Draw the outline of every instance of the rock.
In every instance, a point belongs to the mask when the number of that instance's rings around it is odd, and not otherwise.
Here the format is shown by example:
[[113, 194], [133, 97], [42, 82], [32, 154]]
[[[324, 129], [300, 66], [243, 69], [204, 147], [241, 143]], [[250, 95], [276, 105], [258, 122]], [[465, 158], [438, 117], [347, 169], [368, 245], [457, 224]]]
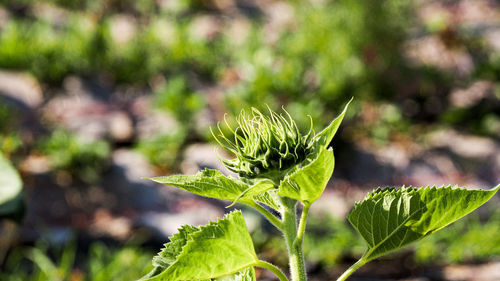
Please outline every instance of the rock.
[[216, 8], [220, 10], [224, 13], [230, 14], [237, 6], [238, 4], [236, 0], [212, 0], [212, 5]]
[[267, 18], [267, 21], [263, 29], [266, 43], [269, 44], [273, 44], [277, 42], [284, 30], [290, 28], [296, 21], [295, 14], [295, 10], [293, 6], [285, 1], [276, 1], [278, 2], [273, 2], [265, 10]]
[[356, 185], [365, 186], [372, 188], [378, 186], [384, 186], [393, 183], [396, 176], [396, 167], [386, 159], [378, 157], [376, 153], [365, 148], [358, 147], [350, 158], [350, 162], [346, 166], [346, 177]]
[[465, 178], [462, 177], [462, 174], [455, 165], [451, 157], [445, 154], [436, 152], [425, 152], [421, 156], [412, 158], [408, 166], [397, 181], [402, 184], [414, 186], [430, 186], [457, 185], [464, 185]]
[[8, 23], [10, 18], [10, 14], [7, 9], [3, 8], [5, 7], [0, 7], [0, 29], [3, 29]]
[[65, 80], [64, 87], [68, 92], [59, 94], [46, 103], [42, 110], [43, 119], [56, 123], [77, 134], [83, 139], [88, 140], [96, 140], [104, 138], [107, 132], [105, 116], [108, 110], [107, 105], [102, 101], [96, 100], [92, 95], [90, 91], [84, 87], [83, 82], [77, 78]]
[[429, 134], [429, 140], [432, 147], [445, 147], [450, 149], [454, 153], [462, 157], [466, 158], [483, 159], [500, 152], [500, 145], [493, 140], [485, 137], [466, 135], [450, 129], [451, 130], [442, 130]]
[[135, 18], [130, 15], [121, 14], [113, 16], [110, 20], [110, 31], [112, 39], [118, 46], [123, 46], [129, 42], [133, 39], [137, 32], [137, 24]]
[[483, 99], [489, 96], [493, 96], [493, 88], [494, 86], [492, 82], [486, 81], [476, 81], [469, 87], [465, 89], [459, 89], [453, 90], [449, 97], [450, 102], [453, 106], [460, 107], [469, 107], [474, 105], [478, 103]]
[[463, 0], [457, 2], [458, 9], [455, 14], [457, 19], [459, 23], [465, 24], [478, 23], [488, 23], [498, 24], [499, 14], [499, 8], [498, 2], [486, 0]]
[[462, 265], [448, 266], [444, 268], [442, 274], [442, 278], [446, 280], [456, 280], [491, 281], [496, 281], [500, 280], [500, 262], [489, 262], [491, 263], [476, 265]]
[[105, 236], [114, 238], [121, 241], [125, 241], [129, 238], [131, 234], [132, 224], [131, 220], [125, 217], [118, 217], [113, 215], [107, 210], [103, 209], [99, 209], [94, 213], [94, 217], [92, 222], [88, 229], [90, 233], [96, 236]]
[[209, 41], [214, 39], [218, 34], [220, 30], [220, 25], [219, 20], [214, 16], [210, 16], [206, 15], [204, 16], [200, 16], [194, 19], [191, 23], [189, 27], [189, 31], [188, 32], [191, 39], [202, 41]]
[[247, 18], [239, 17], [229, 22], [227, 27], [222, 31], [228, 34], [225, 35], [231, 38], [230, 43], [239, 46], [243, 45], [247, 40], [251, 33], [252, 27], [251, 22]]
[[46, 228], [41, 234], [40, 240], [43, 240], [42, 239], [46, 241], [52, 245], [56, 245], [60, 247], [67, 245], [72, 242], [72, 239], [74, 239], [74, 230], [69, 227], [61, 226], [51, 226], [50, 228]]
[[42, 90], [37, 80], [32, 76], [26, 73], [0, 71], [0, 95], [2, 95], [15, 100], [22, 103], [26, 106], [30, 108], [35, 108], [39, 106], [43, 101], [43, 95]]
[[67, 10], [59, 7], [53, 4], [40, 2], [35, 2], [32, 8], [33, 14], [39, 19], [49, 23], [56, 26], [63, 27], [66, 23], [71, 15]]
[[102, 184], [106, 189], [106, 191], [115, 195], [118, 201], [118, 205], [124, 208], [135, 208], [145, 210], [152, 210], [158, 208], [165, 208], [173, 197], [166, 198], [170, 195], [166, 189], [160, 188], [157, 184], [143, 178], [154, 177], [153, 170], [143, 155], [134, 151], [123, 149], [118, 149], [113, 152], [111, 170], [104, 178]]
[[69, 77], [63, 81], [64, 92], [59, 93], [45, 104], [42, 110], [42, 115], [44, 119], [62, 126], [78, 135], [81, 139], [88, 141], [99, 140], [109, 138], [116, 142], [126, 142], [133, 138], [134, 132], [133, 121], [128, 113], [128, 109], [121, 104], [106, 100], [102, 96], [101, 89], [95, 89], [95, 87], [77, 77]]
[[215, 169], [227, 174], [231, 175], [236, 177], [236, 174], [229, 171], [220, 161], [217, 157], [216, 150], [217, 148], [217, 153], [222, 157], [227, 157], [224, 153], [222, 149], [217, 146], [210, 144], [199, 143], [197, 144], [193, 144], [187, 147], [185, 150], [183, 158], [184, 159], [181, 164], [181, 170], [183, 174], [194, 174], [201, 170], [205, 168]]
[[197, 133], [202, 136], [205, 135], [210, 135], [210, 127], [216, 126], [217, 122], [215, 115], [214, 117], [214, 112], [208, 108], [204, 108], [202, 109], [194, 115], [194, 121], [195, 125], [194, 128]]
[[500, 143], [492, 139], [478, 136], [466, 135], [450, 129], [433, 132], [427, 136], [428, 141], [418, 154], [411, 158], [408, 167], [403, 170], [400, 177], [397, 181], [405, 184], [422, 185], [456, 185], [481, 188], [491, 187], [497, 184], [500, 177]]
[[19, 168], [21, 171], [33, 174], [41, 174], [49, 172], [52, 169], [51, 164], [49, 160], [46, 156], [42, 156], [32, 154], [25, 158], [19, 166]]
[[348, 199], [339, 192], [326, 190], [316, 202], [312, 205], [311, 210], [311, 214], [316, 214], [318, 215], [323, 214], [327, 214], [340, 219], [344, 219], [345, 217], [352, 207], [352, 202], [347, 202]]
[[156, 231], [159, 237], [164, 239], [172, 235], [177, 232], [177, 229], [186, 224], [196, 226], [204, 225], [219, 218], [222, 218], [223, 214], [223, 210], [207, 203], [207, 201], [199, 199], [188, 199], [180, 202], [181, 205], [187, 202], [189, 206], [185, 206], [174, 213], [154, 212], [147, 213], [142, 216], [139, 223]]
[[136, 124], [137, 131], [137, 135], [139, 139], [148, 139], [158, 135], [166, 135], [178, 130], [178, 124], [176, 120], [171, 116], [165, 113], [158, 111], [154, 111], [138, 117]]
[[473, 59], [469, 53], [464, 50], [459, 49], [455, 50], [449, 49], [437, 35], [432, 35], [426, 37], [410, 40], [406, 44], [405, 48], [407, 57], [417, 65], [427, 65], [434, 66], [440, 69], [453, 72], [463, 77], [467, 77], [473, 71], [475, 67]]
[[133, 136], [134, 132], [133, 123], [129, 115], [123, 112], [118, 111], [110, 114], [108, 121], [110, 134], [112, 138], [115, 142], [123, 142], [131, 140]]
[[486, 178], [484, 179], [488, 180], [491, 183], [500, 183], [500, 153], [499, 151], [492, 159], [491, 163], [489, 163], [488, 167], [492, 167], [489, 172], [488, 172], [482, 175]]
[[500, 31], [499, 29], [496, 29], [486, 32], [485, 37], [485, 41], [497, 52], [499, 52], [500, 50]]

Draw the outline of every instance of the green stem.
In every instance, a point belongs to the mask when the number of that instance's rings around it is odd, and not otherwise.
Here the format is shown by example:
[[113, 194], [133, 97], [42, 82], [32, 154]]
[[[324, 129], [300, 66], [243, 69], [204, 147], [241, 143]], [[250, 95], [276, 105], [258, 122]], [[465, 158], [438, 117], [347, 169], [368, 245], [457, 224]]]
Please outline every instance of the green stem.
[[289, 281], [288, 279], [280, 269], [272, 264], [261, 260], [259, 260], [256, 265], [256, 266], [261, 267], [267, 269], [275, 274], [280, 280], [281, 281]]
[[297, 201], [289, 198], [284, 197], [282, 198], [283, 208], [283, 228], [282, 228], [284, 235], [289, 255], [289, 260], [290, 272], [292, 281], [306, 281], [307, 279], [303, 254], [302, 249], [302, 243], [296, 243], [297, 235], [297, 222], [296, 209]]
[[267, 218], [271, 223], [279, 229], [283, 228], [282, 227], [282, 222], [274, 215], [266, 209], [259, 204], [255, 202], [254, 202], [250, 204], [249, 205], [254, 208]]
[[368, 261], [363, 258], [365, 257], [363, 257], [359, 260], [345, 271], [337, 280], [338, 281], [343, 281], [345, 280], [358, 269], [362, 266]]
[[301, 244], [300, 247], [302, 247], [302, 244], [306, 226], [307, 218], [310, 206], [308, 203], [306, 206], [305, 204], [301, 215], [301, 216], [298, 229], [298, 233], [294, 243], [297, 244]]

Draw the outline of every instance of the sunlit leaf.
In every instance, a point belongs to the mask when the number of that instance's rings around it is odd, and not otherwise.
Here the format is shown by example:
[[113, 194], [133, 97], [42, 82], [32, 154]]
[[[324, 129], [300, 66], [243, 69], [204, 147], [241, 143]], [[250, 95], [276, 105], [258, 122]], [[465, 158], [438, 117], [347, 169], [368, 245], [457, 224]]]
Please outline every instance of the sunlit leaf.
[[294, 172], [286, 176], [280, 185], [278, 194], [280, 195], [299, 200], [305, 204], [311, 204], [319, 198], [323, 192], [334, 170], [334, 158], [333, 151], [330, 149], [322, 148], [316, 158], [310, 163], [304, 167], [298, 169]]
[[368, 195], [366, 199], [356, 204], [354, 209], [347, 218], [368, 244], [368, 250], [363, 257], [366, 260], [370, 260], [403, 247], [437, 231], [471, 212], [486, 202], [500, 189], [500, 185], [491, 190], [472, 190], [450, 187], [444, 187], [440, 188], [432, 187], [421, 188], [405, 187], [397, 190], [393, 188], [378, 189]]
[[274, 184], [269, 180], [264, 179], [257, 181], [254, 185], [249, 185], [237, 179], [227, 176], [216, 170], [206, 169], [194, 175], [176, 175], [151, 178], [153, 181], [182, 189], [202, 196], [214, 198], [231, 201], [235, 201], [245, 203], [250, 203], [254, 201], [254, 196], [265, 193], [265, 192], [274, 188]]
[[256, 201], [264, 204], [276, 210], [281, 210], [281, 203], [280, 199], [278, 195], [278, 191], [275, 189], [273, 189], [266, 192], [259, 194], [255, 195], [254, 198]]
[[20, 177], [18, 173], [15, 169], [5, 157], [0, 153], [0, 219], [5, 218], [12, 218], [18, 220], [21, 218], [24, 208], [24, 204], [22, 192], [22, 182]]
[[227, 276], [220, 277], [212, 280], [216, 281], [256, 281], [255, 271], [253, 267], [250, 267], [231, 275]]
[[258, 261], [252, 242], [242, 215], [240, 211], [234, 211], [223, 219], [198, 228], [190, 226], [184, 226], [172, 237], [170, 242], [166, 244], [164, 249], [153, 259], [155, 269], [140, 280], [158, 280], [181, 281], [208, 280], [213, 279], [223, 281], [235, 280], [248, 281], [254, 280], [255, 276], [252, 268]]
[[337, 117], [324, 129], [319, 133], [316, 135], [315, 140], [318, 144], [319, 145], [318, 149], [327, 147], [330, 143], [335, 135], [347, 111], [349, 105], [352, 101], [353, 99], [352, 97], [346, 105], [345, 105], [344, 109], [341, 114]]

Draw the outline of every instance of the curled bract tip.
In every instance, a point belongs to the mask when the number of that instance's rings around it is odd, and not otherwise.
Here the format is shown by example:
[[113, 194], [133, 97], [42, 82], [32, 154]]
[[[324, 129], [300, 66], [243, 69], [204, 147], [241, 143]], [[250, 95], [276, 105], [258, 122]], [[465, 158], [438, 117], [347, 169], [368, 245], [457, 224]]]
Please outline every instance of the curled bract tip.
[[284, 114], [279, 114], [273, 111], [267, 106], [269, 114], [264, 114], [256, 108], [252, 107], [249, 114], [243, 109], [236, 118], [237, 127], [232, 128], [225, 119], [225, 124], [234, 136], [226, 136], [223, 132], [219, 123], [217, 124], [218, 132], [216, 135], [212, 129], [212, 134], [216, 140], [222, 147], [236, 156], [234, 160], [221, 159], [222, 163], [230, 170], [248, 178], [273, 178], [303, 161], [311, 151], [313, 142], [312, 117], [311, 120], [311, 127], [305, 136], [300, 132], [296, 123], [288, 112], [283, 109]]

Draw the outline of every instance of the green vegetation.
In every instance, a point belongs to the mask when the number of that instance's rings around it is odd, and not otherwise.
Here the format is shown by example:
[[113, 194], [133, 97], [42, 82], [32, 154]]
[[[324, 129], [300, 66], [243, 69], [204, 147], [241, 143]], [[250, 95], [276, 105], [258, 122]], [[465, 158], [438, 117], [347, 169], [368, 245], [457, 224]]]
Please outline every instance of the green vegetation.
[[[478, 35], [465, 29], [451, 27], [443, 19], [424, 23], [415, 13], [416, 7], [412, 1], [386, 0], [374, 2], [350, 0], [328, 1], [313, 4], [308, 1], [296, 1], [284, 5], [281, 18], [275, 19], [259, 8], [244, 10], [233, 22], [231, 17], [224, 17], [226, 11], [210, 2], [185, 0], [171, 1], [167, 4], [152, 0], [132, 1], [64, 1], [52, 0], [36, 6], [36, 1], [3, 1], [0, 7], [12, 12], [0, 32], [0, 68], [30, 71], [43, 83], [56, 88], [70, 75], [106, 80], [108, 85], [142, 88], [154, 92], [154, 106], [172, 114], [186, 132], [169, 134], [177, 137], [160, 136], [137, 144], [154, 165], [163, 170], [183, 151], [175, 151], [194, 141], [212, 141], [206, 132], [197, 132], [192, 118], [208, 107], [206, 87], [222, 89], [218, 111], [229, 112], [234, 116], [244, 107], [255, 107], [263, 111], [267, 103], [274, 111], [283, 103], [292, 115], [297, 116], [297, 126], [302, 129], [309, 126], [309, 113], [316, 122], [315, 131], [324, 126], [334, 117], [337, 104], [354, 96], [363, 102], [353, 108], [357, 113], [369, 107], [376, 111], [373, 116], [357, 117], [363, 122], [354, 122], [351, 137], [370, 139], [376, 144], [384, 144], [398, 138], [403, 133], [413, 136], [420, 124], [427, 125], [439, 122], [476, 134], [498, 137], [500, 122], [498, 99], [499, 56]], [[454, 78], [452, 73], [434, 66], [410, 63], [405, 55], [408, 41], [412, 39], [415, 29], [440, 38], [450, 36], [474, 58], [475, 67], [467, 76]], [[493, 95], [466, 107], [451, 104], [449, 97], [453, 88], [466, 88], [478, 79], [493, 83]], [[0, 145], [7, 154], [23, 145], [16, 132], [0, 137]], [[162, 138], [179, 145], [170, 145], [169, 157], [155, 157], [155, 144]], [[163, 85], [157, 87], [157, 79], [165, 79]], [[186, 138], [180, 141], [180, 134]]]
[[[131, 102], [141, 93], [150, 94], [151, 108], [173, 116], [178, 126], [148, 138], [136, 137], [115, 146], [129, 146], [144, 155], [157, 170], [169, 174], [178, 172], [185, 148], [195, 142], [217, 142], [204, 126], [228, 111], [227, 126], [221, 126], [219, 140], [237, 159], [223, 161], [243, 178], [232, 182], [219, 172], [207, 170], [196, 175], [162, 178], [162, 182], [200, 194], [250, 205], [262, 211], [272, 209], [282, 215], [276, 219], [265, 213], [277, 225], [294, 206], [290, 203], [301, 201], [305, 207], [318, 198], [328, 177], [311, 178], [294, 174], [295, 168], [317, 156], [317, 164], [303, 173], [311, 173], [324, 166], [319, 174], [326, 175], [333, 170], [333, 156], [324, 144], [317, 154], [312, 153], [312, 138], [335, 117], [339, 104], [354, 96], [357, 101], [344, 118], [350, 123], [335, 149], [358, 142], [371, 145], [388, 145], [400, 141], [414, 142], [436, 127], [454, 128], [461, 132], [500, 138], [500, 52], [487, 42], [485, 31], [440, 17], [422, 19], [414, 2], [409, 0], [268, 1], [264, 4], [231, 5], [232, 1], [170, 0], [117, 0], [107, 1], [85, 0], [4, 0], [0, 5], [0, 69], [33, 73], [43, 90], [43, 103], [32, 111], [38, 113], [57, 93], [66, 91], [65, 79], [72, 76], [105, 89], [98, 99]], [[57, 179], [76, 179], [84, 184], [97, 183], [108, 167], [112, 147], [105, 141], [84, 141], [69, 131], [53, 130], [59, 124], [40, 124], [46, 135], [33, 146], [33, 140], [38, 134], [27, 133], [17, 110], [0, 95], [0, 152], [16, 164], [26, 164], [24, 156], [46, 156]], [[24, 252], [37, 266], [15, 267], [21, 259], [13, 258], [0, 274], [0, 279], [25, 280], [54, 280], [72, 278], [79, 280], [121, 280], [139, 277], [149, 258], [142, 258], [140, 249], [131, 247], [108, 255], [106, 246], [93, 246], [88, 255], [110, 268], [100, 266], [89, 258], [88, 266], [69, 264], [70, 253], [54, 253], [31, 249]], [[499, 215], [495, 214], [485, 223], [476, 217], [468, 218], [420, 241], [415, 247], [415, 259], [422, 263], [444, 263], [477, 261], [500, 255], [498, 236]], [[303, 251], [311, 262], [330, 268], [348, 258], [362, 256], [364, 243], [344, 221], [312, 218], [304, 239]], [[443, 56], [464, 52], [466, 61], [470, 57], [470, 65], [449, 67], [409, 59], [410, 43], [429, 37], [445, 45]], [[263, 112], [280, 109], [281, 104], [296, 120], [273, 116], [252, 136], [234, 117], [244, 108], [254, 107]], [[279, 238], [256, 238], [263, 250], [280, 265], [288, 265], [281, 252], [288, 250]], [[423, 194], [409, 189], [399, 194], [389, 192], [372, 196], [384, 201], [396, 200], [397, 196], [417, 198]], [[194, 183], [209, 180], [214, 184], [231, 187], [227, 190], [205, 190]], [[453, 102], [456, 91], [464, 91], [466, 97], [475, 97], [464, 104]], [[138, 256], [130, 269], [115, 256]], [[246, 268], [233, 277], [253, 279], [253, 268]], [[293, 136], [265, 134], [278, 128], [294, 132]], [[414, 241], [433, 231], [412, 225], [417, 231]], [[157, 271], [167, 269], [170, 264], [156, 258]], [[378, 250], [368, 242], [371, 252], [389, 252], [389, 248]], [[253, 115], [242, 122], [257, 122], [261, 117]], [[292, 198], [286, 208], [279, 198]], [[310, 185], [309, 189], [297, 189], [297, 185]], [[136, 113], [127, 112], [135, 123]], [[484, 236], [493, 243], [480, 243]], [[282, 178], [262, 179], [263, 175]], [[252, 148], [240, 150], [243, 143]], [[278, 143], [279, 148], [267, 149]], [[291, 228], [285, 230], [293, 237]], [[361, 233], [366, 225], [359, 225]], [[91, 254], [95, 250], [103, 255]]]
[[18, 132], [15, 129], [16, 124], [15, 119], [14, 110], [0, 100], [0, 151], [7, 156], [17, 151], [21, 147], [22, 143], [21, 139]]
[[[81, 280], [92, 281], [125, 280], [139, 278], [151, 269], [151, 258], [154, 254], [136, 246], [126, 246], [119, 248], [110, 247], [98, 242], [92, 244], [87, 253], [78, 253], [74, 243], [70, 243], [62, 249], [56, 250], [52, 246], [48, 252], [48, 244], [42, 240], [37, 242], [34, 248], [26, 247], [15, 248], [9, 255], [0, 272], [0, 279], [21, 280], [54, 281], [53, 276], [64, 276]], [[500, 218], [495, 210], [492, 216], [484, 222], [479, 220], [477, 215], [473, 214], [430, 236], [416, 243], [414, 248], [416, 262], [424, 264], [460, 263], [470, 261], [487, 260], [500, 254], [499, 248], [492, 245], [500, 245], [499, 243], [484, 243], [485, 238], [496, 242]], [[364, 252], [364, 243], [347, 222], [327, 216], [310, 217], [304, 241], [304, 251], [310, 263], [314, 265], [318, 264], [329, 270], [340, 266], [346, 257], [351, 258], [359, 256]], [[259, 227], [252, 235], [257, 251], [269, 257], [278, 264], [285, 264], [286, 260], [281, 253], [287, 250], [279, 237], [262, 231]], [[81, 256], [85, 256], [83, 262], [79, 257], [79, 264], [74, 263], [74, 259]], [[487, 207], [493, 208], [494, 204], [488, 202]]]
[[138, 142], [135, 149], [144, 155], [149, 159], [150, 163], [161, 170], [176, 171], [178, 162], [182, 152], [181, 148], [186, 139], [186, 132], [181, 129], [176, 129], [168, 134], [160, 135], [147, 139]]
[[304, 241], [304, 251], [309, 261], [315, 264], [319, 264], [326, 268], [332, 268], [341, 264], [346, 257], [357, 257], [363, 254], [364, 248], [364, 244], [362, 240], [355, 232], [350, 225], [343, 221], [328, 216], [316, 218], [311, 216]]
[[[418, 264], [425, 265], [476, 262], [487, 261], [500, 255], [500, 250], [497, 244], [500, 219], [495, 202], [490, 201], [484, 205], [492, 211], [488, 218], [480, 220], [478, 214], [474, 213], [462, 219], [438, 232], [419, 241], [414, 246], [392, 254], [397, 256], [411, 253]], [[304, 241], [304, 252], [311, 264], [320, 266], [329, 271], [343, 265], [344, 260], [361, 256], [365, 249], [363, 240], [347, 222], [330, 216], [323, 215], [310, 217]], [[278, 264], [287, 264], [281, 253], [286, 250], [279, 237], [257, 229], [252, 235], [256, 248]]]
[[[76, 248], [74, 243], [70, 243], [61, 249], [48, 251], [48, 245], [44, 240], [40, 240], [35, 247], [20, 247], [15, 249], [8, 257], [0, 273], [0, 279], [4, 280], [21, 281], [56, 281], [69, 280], [94, 281], [129, 280], [139, 277], [152, 267], [147, 262], [151, 260], [152, 254], [135, 246], [128, 246], [118, 249], [110, 247], [98, 242], [92, 244], [87, 253], [84, 254], [86, 258], [82, 260], [79, 253]], [[56, 256], [55, 260], [51, 257]]]
[[[244, 204], [257, 210], [282, 233], [289, 259], [288, 265], [291, 281], [307, 281], [303, 247], [308, 213], [311, 206], [322, 194], [333, 172], [335, 159], [330, 144], [346, 113], [350, 101], [342, 113], [317, 135], [311, 128], [307, 134], [302, 134], [288, 112], [278, 114], [270, 110], [268, 116], [253, 108], [250, 115], [243, 110], [237, 118], [237, 126], [233, 128], [226, 124], [233, 134], [230, 140], [220, 128], [213, 136], [222, 147], [235, 155], [234, 159], [220, 159], [228, 169], [239, 174], [239, 178], [228, 177], [216, 170], [206, 169], [194, 175], [176, 175], [151, 178], [151, 180], [203, 196], [230, 201]], [[409, 187], [377, 189], [367, 195], [365, 199], [355, 204], [347, 218], [366, 243], [366, 248], [360, 259], [343, 273], [337, 280], [344, 281], [359, 268], [371, 260], [398, 250], [438, 231], [470, 213], [491, 199], [500, 189], [500, 185], [490, 190], [472, 190], [455, 187], [427, 187], [419, 188]], [[289, 280], [278, 267], [260, 259], [257, 255], [241, 211], [233, 211], [222, 219], [199, 228], [187, 225], [180, 228], [153, 260], [154, 269], [139, 280], [240, 280], [255, 281], [254, 267], [260, 267], [271, 271], [282, 281]], [[347, 245], [355, 246], [357, 241], [338, 239], [340, 250]], [[297, 215], [298, 202], [303, 206], [299, 219]]]
[[159, 109], [170, 113], [175, 117], [185, 130], [192, 130], [193, 122], [196, 113], [204, 107], [205, 103], [202, 95], [188, 88], [188, 83], [184, 77], [178, 76], [180, 77], [175, 77], [169, 80], [155, 92], [154, 106]]
[[108, 166], [108, 162], [110, 154], [110, 148], [107, 142], [103, 141], [84, 141], [76, 136], [63, 130], [58, 130], [53, 132], [51, 136], [40, 143], [40, 152], [49, 157], [51, 163], [56, 170], [65, 172], [79, 180], [86, 182], [96, 182], [100, 177], [101, 173], [105, 171]]
[[22, 181], [19, 174], [9, 161], [5, 157], [1, 152], [0, 154], [0, 219], [8, 218], [13, 219], [20, 221], [24, 210], [23, 187]]
[[423, 240], [416, 245], [415, 250], [415, 257], [416, 261], [422, 264], [439, 263], [459, 263], [485, 261], [489, 259], [500, 255], [500, 238], [498, 234], [500, 230], [500, 213], [494, 204], [486, 204], [492, 211], [490, 217], [484, 221], [480, 220], [478, 214], [470, 216], [454, 224], [447, 229]]

